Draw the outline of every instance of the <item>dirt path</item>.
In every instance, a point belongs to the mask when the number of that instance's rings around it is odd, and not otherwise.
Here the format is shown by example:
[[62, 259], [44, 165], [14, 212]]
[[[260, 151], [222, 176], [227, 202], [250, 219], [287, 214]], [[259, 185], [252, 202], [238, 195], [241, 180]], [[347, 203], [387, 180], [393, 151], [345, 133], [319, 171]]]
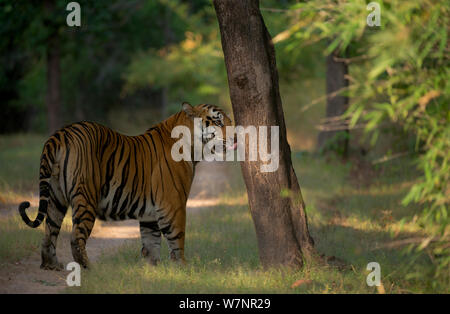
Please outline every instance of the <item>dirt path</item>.
[[[0, 269], [0, 293], [57, 293], [63, 291], [66, 286], [66, 277], [69, 271], [47, 271], [39, 269], [40, 261], [40, 252], [35, 252], [30, 256], [16, 263], [10, 263]], [[230, 163], [214, 162], [210, 163], [202, 162], [197, 165], [196, 172], [188, 203], [188, 216], [197, 210], [217, 204], [219, 196], [226, 186], [228, 179]], [[103, 254], [110, 252], [129, 241], [140, 237], [139, 233], [138, 222], [133, 220], [118, 222], [96, 222], [92, 233], [87, 243], [88, 256], [93, 264]], [[66, 265], [73, 260], [71, 253], [69, 233], [61, 233], [58, 242], [57, 254], [59, 261]], [[0, 209], [1, 216], [16, 214], [17, 204]], [[33, 204], [38, 204], [36, 199]]]

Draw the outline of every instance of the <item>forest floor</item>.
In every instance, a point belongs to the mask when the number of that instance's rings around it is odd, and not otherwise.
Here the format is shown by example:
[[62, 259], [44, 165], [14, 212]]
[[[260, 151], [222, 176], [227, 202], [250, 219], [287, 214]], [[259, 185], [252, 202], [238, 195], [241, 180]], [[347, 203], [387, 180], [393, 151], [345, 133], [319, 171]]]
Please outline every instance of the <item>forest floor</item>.
[[[293, 161], [307, 207], [309, 225], [319, 253], [342, 259], [350, 266], [344, 270], [322, 265], [306, 265], [302, 270], [282, 269], [264, 269], [260, 266], [255, 233], [248, 207], [245, 190], [238, 163], [200, 163], [188, 204], [187, 216], [186, 247], [187, 266], [181, 267], [170, 262], [166, 244], [162, 249], [162, 263], [156, 267], [149, 266], [140, 256], [140, 242], [137, 223], [133, 221], [109, 223], [97, 223], [87, 245], [93, 268], [82, 271], [81, 287], [67, 287], [65, 281], [68, 271], [56, 272], [40, 270], [40, 244], [43, 234], [43, 227], [32, 229], [24, 225], [17, 213], [17, 205], [24, 200], [31, 200], [32, 206], [37, 206], [37, 177], [40, 153], [44, 137], [29, 135], [0, 136], [0, 293], [49, 293], [53, 292], [72, 293], [404, 293], [449, 292], [449, 283], [439, 278], [432, 278], [432, 258], [425, 255], [408, 254], [400, 240], [425, 237], [427, 233], [414, 222], [421, 208], [414, 205], [404, 207], [400, 202], [415, 179], [410, 160], [403, 159], [376, 166], [356, 160], [342, 161], [332, 157], [326, 158], [303, 152], [293, 153]], [[65, 264], [71, 261], [69, 238], [71, 223], [67, 214], [58, 244], [58, 258]], [[378, 262], [381, 267], [382, 287], [368, 287], [366, 283], [367, 265], [371, 262]]]

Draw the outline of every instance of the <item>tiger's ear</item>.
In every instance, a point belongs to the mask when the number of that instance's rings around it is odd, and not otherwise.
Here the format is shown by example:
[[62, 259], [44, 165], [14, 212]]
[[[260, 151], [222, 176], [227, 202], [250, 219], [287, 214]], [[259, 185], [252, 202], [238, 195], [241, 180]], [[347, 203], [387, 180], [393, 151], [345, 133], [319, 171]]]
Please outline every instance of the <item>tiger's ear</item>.
[[182, 105], [182, 109], [188, 116], [192, 118], [196, 116], [195, 111], [192, 105], [187, 102], [183, 102]]

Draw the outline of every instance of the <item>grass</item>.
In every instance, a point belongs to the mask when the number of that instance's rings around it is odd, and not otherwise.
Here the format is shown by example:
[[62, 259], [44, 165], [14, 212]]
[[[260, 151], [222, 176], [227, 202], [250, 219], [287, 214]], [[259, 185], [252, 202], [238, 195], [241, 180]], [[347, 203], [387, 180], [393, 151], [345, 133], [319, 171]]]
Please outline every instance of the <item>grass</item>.
[[[168, 261], [167, 246], [163, 248], [163, 262], [156, 267], [149, 266], [140, 256], [140, 241], [121, 247], [115, 254], [103, 256], [91, 270], [83, 272], [81, 287], [67, 288], [67, 292], [81, 293], [256, 293], [341, 292], [347, 290], [370, 292], [365, 286], [365, 277], [361, 273], [348, 277], [334, 269], [309, 266], [301, 271], [293, 271], [289, 269], [276, 269], [264, 270], [260, 268], [253, 224], [246, 206], [234, 206], [228, 207], [219, 206], [198, 212], [188, 217], [186, 256], [189, 262], [187, 266], [181, 267]], [[291, 285], [302, 277], [314, 280], [311, 285], [292, 289]]]
[[[450, 284], [443, 278], [431, 278], [432, 261], [425, 254], [420, 256], [406, 254], [404, 248], [386, 249], [383, 245], [400, 239], [427, 235], [414, 221], [414, 217], [421, 209], [416, 206], [404, 207], [399, 203], [414, 180], [409, 159], [404, 159], [388, 163], [368, 173], [369, 180], [354, 180], [351, 174], [355, 172], [354, 163], [322, 158], [308, 153], [294, 153], [293, 160], [306, 204], [310, 227], [318, 251], [328, 256], [335, 256], [346, 261], [351, 266], [348, 270], [340, 271], [335, 268], [311, 264], [300, 270], [284, 269], [262, 269], [259, 262], [254, 226], [243, 196], [244, 189], [238, 166], [234, 168], [231, 186], [222, 196], [223, 203], [206, 209], [188, 213], [186, 240], [186, 256], [189, 263], [185, 268], [169, 262], [167, 247], [163, 245], [163, 262], [156, 267], [149, 266], [140, 256], [140, 241], [136, 240], [102, 256], [89, 271], [82, 271], [82, 286], [66, 288], [67, 293], [377, 293], [377, 289], [366, 285], [366, 265], [370, 262], [378, 262], [381, 266], [382, 282], [386, 293], [449, 293]], [[43, 139], [35, 136], [18, 135], [0, 138], [0, 168], [1, 196], [10, 195], [7, 202], [16, 203], [32, 191], [37, 190], [37, 176], [38, 162]], [[17, 215], [5, 215], [0, 217], [0, 262], [15, 261], [39, 249], [43, 228], [31, 229], [25, 226]], [[300, 279], [311, 280], [293, 289], [292, 284]], [[241, 202], [230, 202], [240, 196]]]
[[[30, 199], [38, 190], [39, 162], [39, 156], [42, 149], [42, 145], [45, 137], [34, 135], [17, 134], [19, 135], [3, 136], [0, 137], [0, 246], [0, 263], [11, 262], [17, 261], [26, 256], [32, 251], [38, 250], [43, 234], [43, 229], [33, 230], [24, 224], [19, 215], [10, 215], [11, 212], [17, 213], [17, 205], [24, 200]], [[37, 211], [30, 211], [30, 215], [35, 215]]]
[[0, 193], [4, 194], [13, 193], [27, 193], [30, 191], [38, 191], [39, 165], [39, 159], [46, 139], [45, 136], [30, 134], [15, 134], [17, 135], [0, 136]]
[[[417, 278], [416, 273], [428, 274], [431, 270], [431, 260], [424, 255], [418, 257], [406, 254], [402, 249], [385, 250], [378, 246], [400, 238], [425, 235], [424, 231], [413, 223], [404, 223], [404, 218], [412, 218], [419, 208], [401, 206], [400, 202], [411, 182], [406, 172], [402, 181], [397, 177], [402, 174], [392, 167], [383, 170], [384, 176], [373, 180], [370, 185], [356, 186], [350, 183], [349, 176], [352, 165], [333, 160], [329, 161], [306, 154], [296, 154], [294, 160], [306, 202], [310, 226], [318, 252], [343, 259], [351, 265], [350, 270], [340, 271], [335, 268], [316, 265], [306, 265], [302, 270], [280, 269], [264, 269], [260, 267], [253, 224], [247, 206], [240, 205], [221, 205], [189, 215], [186, 236], [186, 253], [189, 263], [187, 267], [179, 267], [168, 260], [167, 249], [164, 245], [162, 264], [156, 267], [149, 266], [139, 255], [141, 245], [138, 241], [123, 247], [113, 254], [103, 256], [92, 269], [83, 273], [81, 288], [68, 288], [66, 292], [79, 293], [273, 293], [378, 293], [377, 289], [366, 285], [367, 267], [368, 262], [378, 262], [381, 266], [383, 288], [386, 293], [410, 293], [449, 292], [449, 284], [444, 280], [431, 280], [431, 276]], [[292, 284], [301, 279], [312, 280], [293, 289]], [[243, 187], [238, 183], [234, 187], [236, 195]], [[226, 204], [232, 194], [228, 193], [223, 199]], [[408, 161], [403, 159], [402, 164], [408, 168]]]
[[[33, 229], [25, 225], [18, 213], [17, 209], [20, 202], [37, 197], [38, 189], [39, 167], [39, 160], [43, 145], [46, 139], [44, 135], [26, 134], [14, 134], [16, 135], [0, 136], [0, 264], [18, 261], [23, 258], [29, 256], [31, 252], [40, 250], [40, 246], [44, 233], [44, 228], [42, 224], [38, 229]], [[62, 227], [62, 231], [66, 231], [70, 230], [68, 215], [67, 215]], [[30, 217], [36, 217], [37, 212], [37, 208], [30, 208], [27, 212]]]
[[16, 262], [29, 255], [30, 252], [38, 250], [43, 236], [43, 230], [34, 230], [25, 225], [19, 215], [13, 215], [15, 216], [0, 219], [0, 232], [1, 236], [0, 245], [0, 264], [10, 262]]
[[[16, 262], [28, 256], [33, 252], [40, 251], [41, 242], [44, 235], [44, 224], [37, 228], [33, 229], [24, 224], [20, 216], [14, 212], [13, 214], [6, 216], [0, 218], [0, 265], [6, 263]], [[69, 233], [71, 230], [71, 225], [70, 212], [66, 216], [60, 231]], [[37, 213], [37, 208], [27, 210], [28, 217], [36, 217]]]

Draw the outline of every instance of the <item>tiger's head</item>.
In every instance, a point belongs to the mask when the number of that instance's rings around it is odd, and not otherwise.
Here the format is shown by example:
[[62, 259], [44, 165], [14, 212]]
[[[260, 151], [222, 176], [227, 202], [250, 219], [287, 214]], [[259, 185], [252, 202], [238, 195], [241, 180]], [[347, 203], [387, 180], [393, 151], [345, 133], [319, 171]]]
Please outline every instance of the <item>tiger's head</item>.
[[214, 105], [208, 104], [201, 104], [194, 106], [184, 101], [182, 105], [182, 109], [193, 121], [196, 117], [201, 119], [201, 123], [193, 126], [194, 136], [198, 136], [198, 138], [204, 145], [212, 140], [221, 142], [223, 151], [232, 150], [236, 149], [236, 138], [233, 131], [231, 134], [227, 134], [227, 126], [232, 126], [232, 122], [231, 120], [222, 109]]

